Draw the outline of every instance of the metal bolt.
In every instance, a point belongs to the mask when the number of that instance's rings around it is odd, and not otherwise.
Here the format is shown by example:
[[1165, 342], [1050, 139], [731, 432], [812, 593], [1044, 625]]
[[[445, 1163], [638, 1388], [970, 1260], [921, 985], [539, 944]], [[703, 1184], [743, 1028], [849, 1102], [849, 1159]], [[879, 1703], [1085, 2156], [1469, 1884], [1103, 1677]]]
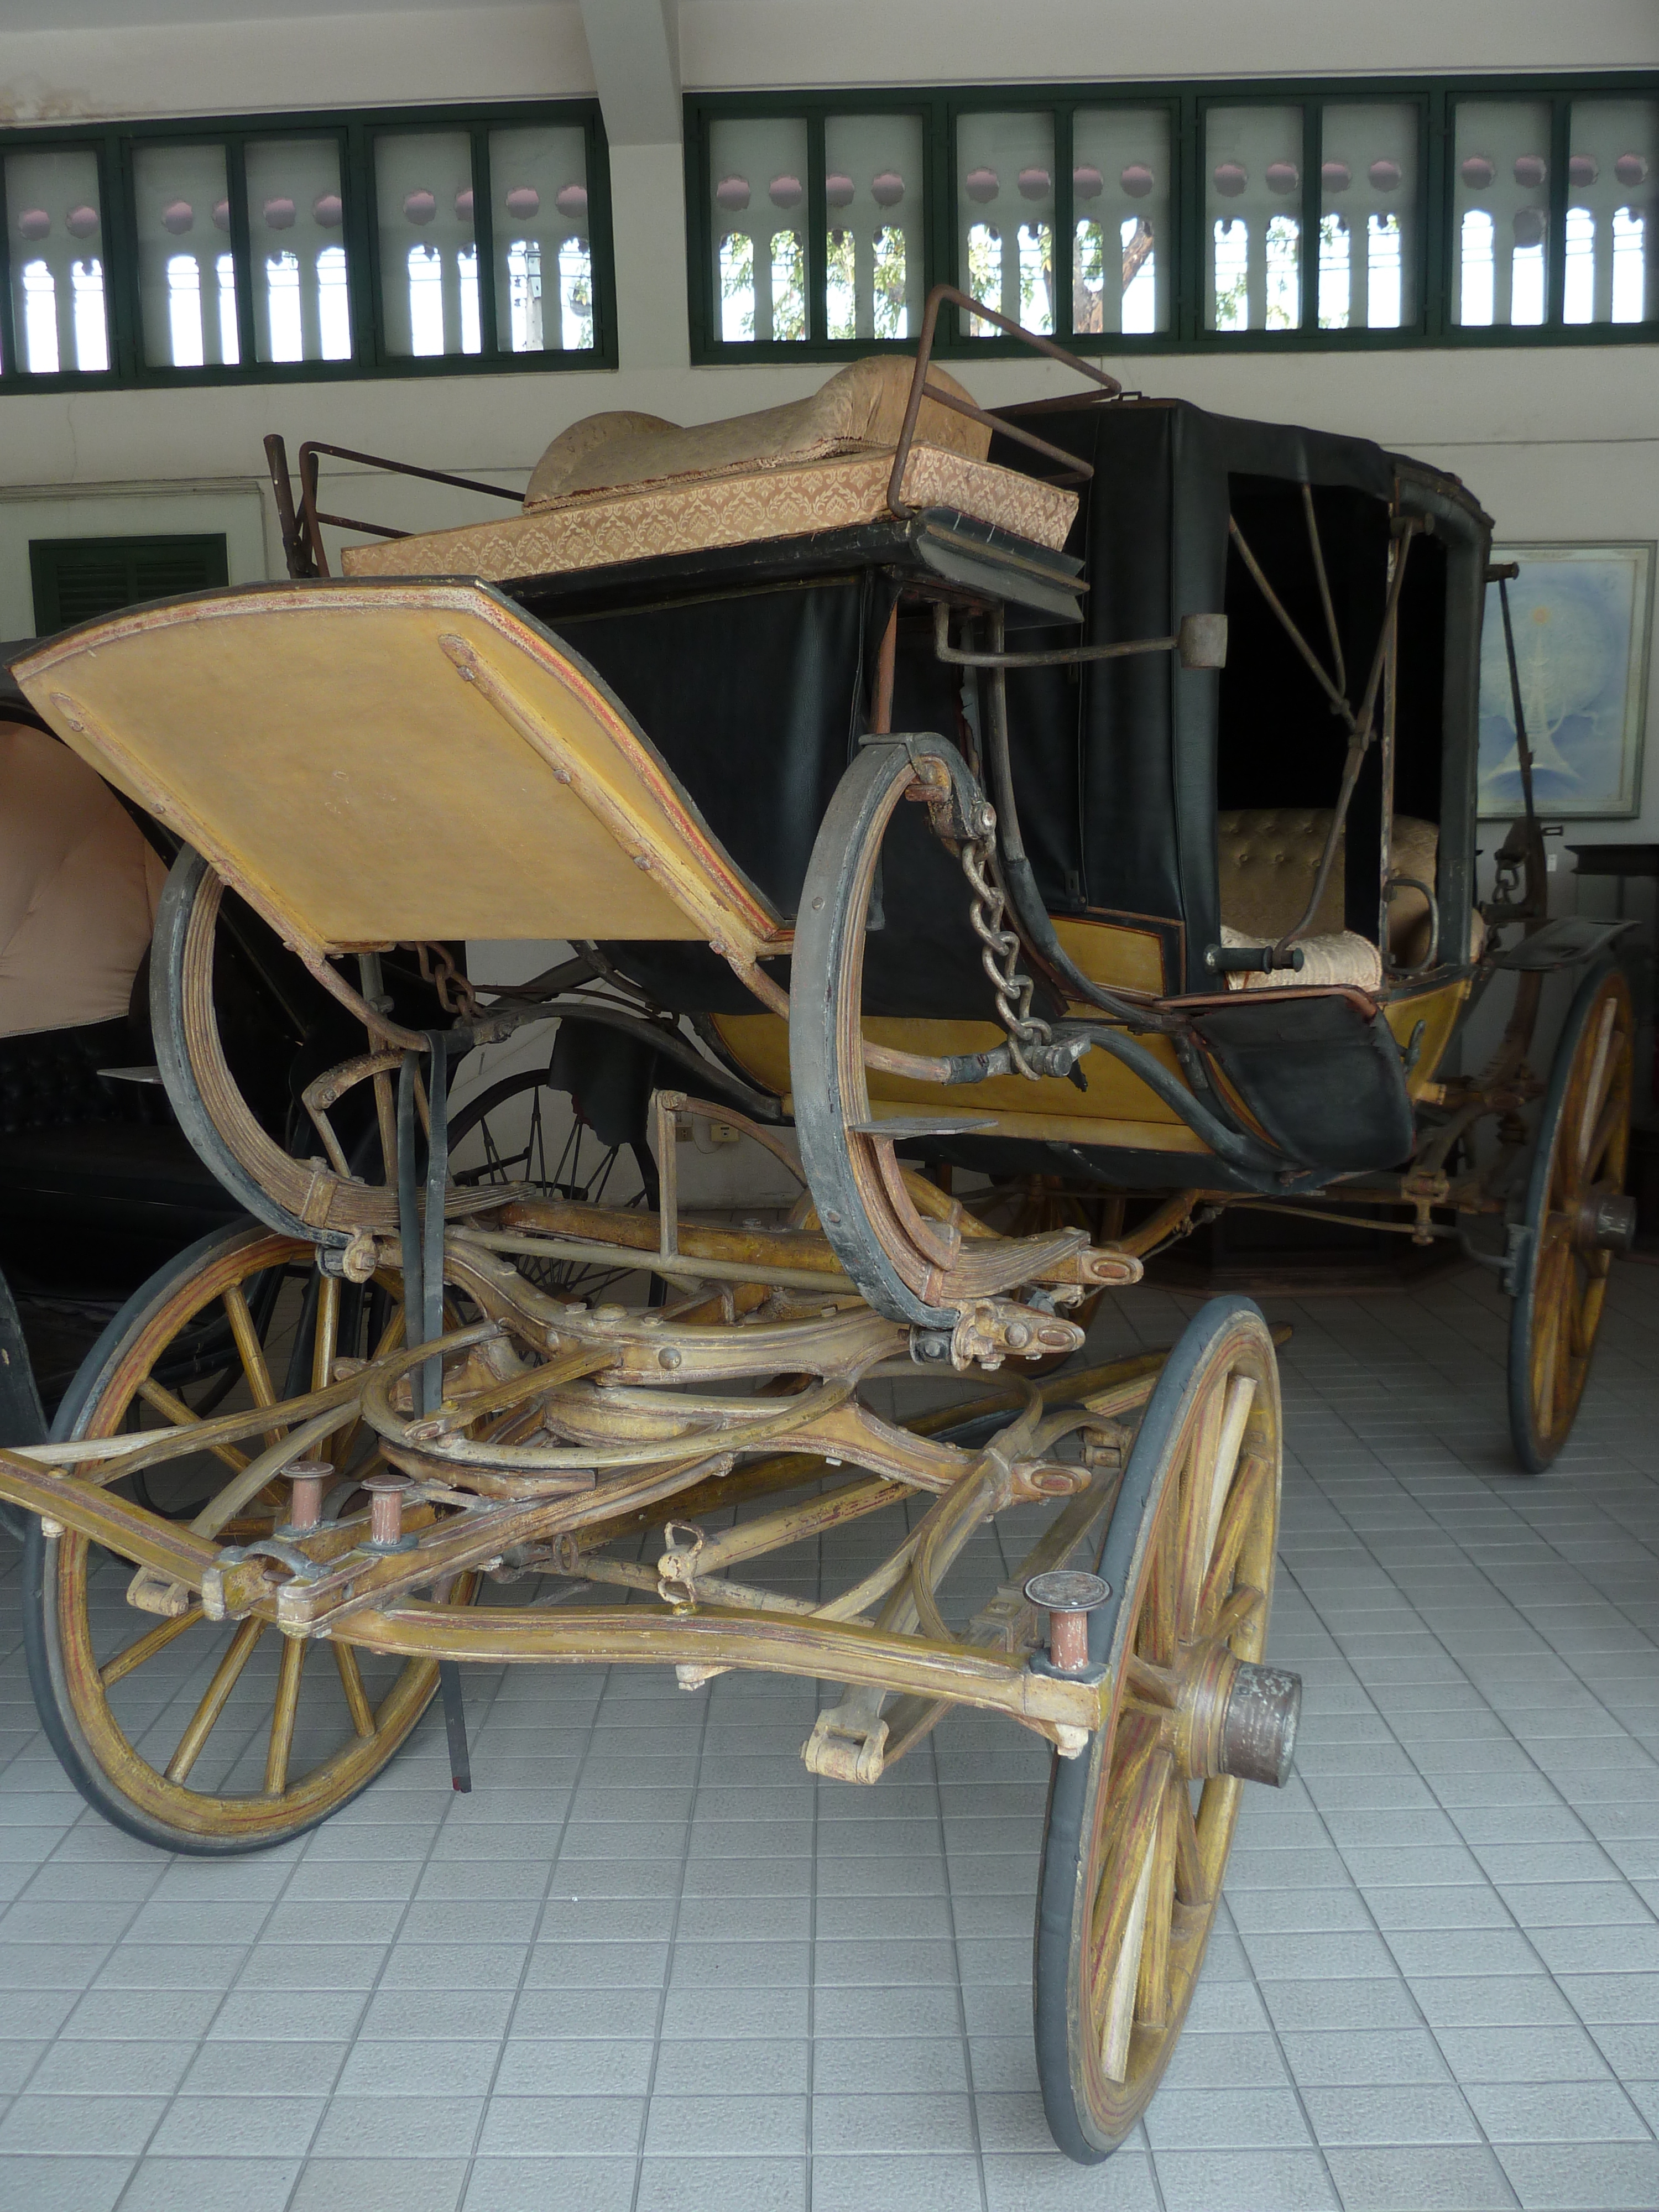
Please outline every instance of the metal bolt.
[[1089, 1663], [1088, 1615], [1108, 1601], [1112, 1594], [1110, 1585], [1098, 1576], [1077, 1571], [1058, 1570], [1034, 1576], [1023, 1587], [1027, 1601], [1048, 1612], [1050, 1662], [1058, 1673], [1079, 1674]]
[[292, 1488], [288, 1525], [297, 1531], [316, 1528], [321, 1523], [323, 1502], [325, 1491], [337, 1472], [329, 1462], [301, 1458], [290, 1463], [284, 1472]]
[[663, 1369], [670, 1370], [677, 1370], [682, 1365], [683, 1355], [678, 1350], [672, 1347], [664, 1347], [658, 1354], [659, 1364]]
[[1008, 1324], [1005, 1332], [1006, 1343], [1011, 1349], [1022, 1350], [1030, 1343], [1031, 1331], [1028, 1324], [1020, 1321], [1014, 1321]]
[[362, 1486], [370, 1495], [370, 1540], [374, 1543], [396, 1547], [402, 1538], [401, 1521], [404, 1495], [410, 1484], [407, 1477], [400, 1474], [381, 1470], [366, 1478]]

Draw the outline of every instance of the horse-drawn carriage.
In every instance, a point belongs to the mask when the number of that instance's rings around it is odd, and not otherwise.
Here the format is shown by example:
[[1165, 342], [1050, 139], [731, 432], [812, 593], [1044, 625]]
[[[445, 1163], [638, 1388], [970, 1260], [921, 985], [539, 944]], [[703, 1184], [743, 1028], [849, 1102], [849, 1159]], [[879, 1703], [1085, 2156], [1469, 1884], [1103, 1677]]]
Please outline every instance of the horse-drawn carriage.
[[[52, 640], [18, 665], [24, 691], [70, 748], [179, 841], [151, 951], [155, 1054], [179, 1124], [252, 1222], [204, 1240], [116, 1317], [40, 1449], [0, 1457], [0, 1495], [30, 1513], [27, 1631], [36, 1693], [59, 1755], [93, 1803], [158, 1844], [217, 1853], [280, 1841], [328, 1814], [380, 1770], [459, 1662], [672, 1663], [687, 1691], [738, 1667], [840, 1685], [803, 1747], [814, 1773], [871, 1784], [956, 1706], [1001, 1714], [1054, 1745], [1034, 1960], [1039, 2068], [1055, 2139], [1079, 2160], [1109, 2152], [1154, 2091], [1193, 1993], [1246, 1780], [1284, 1780], [1300, 1690], [1265, 1661], [1282, 1456], [1273, 1337], [1248, 1300], [1212, 1300], [1164, 1354], [1061, 1371], [1092, 1303], [1217, 1206], [1326, 1206], [1433, 1239], [1492, 1216], [1516, 1310], [1512, 1400], [1522, 1459], [1541, 1465], [1571, 1423], [1618, 1238], [1632, 1022], [1618, 970], [1593, 963], [1546, 1086], [1525, 1064], [1542, 974], [1606, 947], [1544, 921], [1536, 827], [1510, 839], [1498, 902], [1474, 906], [1475, 696], [1490, 525], [1456, 482], [1363, 443], [1133, 398], [1081, 362], [1091, 392], [988, 416], [930, 363], [935, 295], [916, 361], [859, 363], [808, 403], [690, 432], [636, 416], [599, 416], [556, 440], [513, 518], [325, 556], [316, 447], [272, 463], [292, 578], [140, 609]], [[579, 1120], [639, 1164], [638, 1204], [515, 1169], [512, 1146], [454, 1173], [447, 1102], [460, 1056], [556, 1017], [589, 1045]], [[301, 1093], [312, 1141], [286, 1145], [241, 1091], [218, 1018], [215, 954], [238, 900], [358, 1029]], [[765, 1149], [799, 1195], [774, 1224], [696, 1219], [680, 1201], [677, 1132], [716, 1121]], [[768, 1555], [907, 1502], [889, 1554], [848, 1588], [815, 1600], [748, 1579]], [[211, 1408], [153, 1380], [167, 1348], [210, 1315], [236, 1341], [247, 1403]], [[1052, 1510], [1021, 1571], [970, 1611], [945, 1577], [990, 1518], [1038, 1504]], [[526, 986], [476, 989], [429, 949], [463, 940], [568, 942], [572, 956]], [[1473, 997], [1505, 964], [1522, 971], [1516, 1014], [1486, 1073], [1455, 1073], [1452, 1046]], [[876, 1381], [986, 1374], [988, 1390], [905, 1425], [875, 1412]], [[305, 1279], [280, 1388], [248, 1292], [285, 1269]], [[386, 963], [423, 947], [447, 1011], [421, 1024], [393, 1003]], [[201, 1696], [164, 1729], [153, 1686], [185, 1653]], [[558, 1607], [583, 1583], [617, 1602]]]

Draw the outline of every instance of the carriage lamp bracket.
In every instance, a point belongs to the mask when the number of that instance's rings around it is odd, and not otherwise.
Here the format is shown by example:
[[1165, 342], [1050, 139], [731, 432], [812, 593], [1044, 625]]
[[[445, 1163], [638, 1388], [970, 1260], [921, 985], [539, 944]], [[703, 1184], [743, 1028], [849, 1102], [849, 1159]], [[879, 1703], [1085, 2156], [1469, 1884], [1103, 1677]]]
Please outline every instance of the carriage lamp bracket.
[[1183, 668], [1192, 671], [1217, 671], [1226, 665], [1229, 619], [1224, 612], [1190, 613], [1182, 618], [1175, 633], [1160, 636], [1032, 652], [1007, 652], [1000, 646], [987, 652], [949, 646], [949, 607], [945, 601], [933, 602], [934, 651], [936, 659], [948, 665], [996, 671], [1081, 665], [1158, 653], [1176, 652]]

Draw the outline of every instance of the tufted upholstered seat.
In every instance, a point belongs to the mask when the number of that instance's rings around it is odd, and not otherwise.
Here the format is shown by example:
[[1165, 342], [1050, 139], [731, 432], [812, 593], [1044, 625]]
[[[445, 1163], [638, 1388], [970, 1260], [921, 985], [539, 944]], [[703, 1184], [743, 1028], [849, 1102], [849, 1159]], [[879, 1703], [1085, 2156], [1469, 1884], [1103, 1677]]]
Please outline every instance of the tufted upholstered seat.
[[[684, 428], [642, 413], [618, 410], [583, 418], [554, 439], [532, 472], [520, 516], [343, 550], [342, 568], [349, 575], [468, 574], [490, 580], [559, 574], [850, 527], [887, 516], [890, 477], [915, 364], [893, 355], [848, 364], [807, 398], [735, 418]], [[1056, 550], [1063, 547], [1078, 506], [1076, 493], [988, 461], [989, 426], [924, 400], [902, 481], [902, 497], [910, 507], [947, 509]], [[964, 389], [934, 367], [930, 379], [965, 400]]]
[[[1333, 814], [1329, 808], [1275, 808], [1223, 811], [1218, 817], [1218, 883], [1224, 944], [1240, 946], [1271, 944], [1298, 921], [1313, 889]], [[1382, 981], [1382, 964], [1377, 946], [1343, 927], [1346, 897], [1344, 841], [1340, 840], [1323, 896], [1303, 945], [1305, 963], [1301, 972], [1232, 977], [1232, 988], [1283, 988], [1290, 984], [1347, 984], [1374, 990]], [[1429, 949], [1429, 905], [1421, 892], [1407, 885], [1398, 888], [1389, 904], [1389, 950], [1396, 964], [1410, 967], [1421, 962]], [[1437, 827], [1417, 817], [1396, 813], [1392, 825], [1392, 866], [1401, 875], [1433, 884], [1437, 853]]]

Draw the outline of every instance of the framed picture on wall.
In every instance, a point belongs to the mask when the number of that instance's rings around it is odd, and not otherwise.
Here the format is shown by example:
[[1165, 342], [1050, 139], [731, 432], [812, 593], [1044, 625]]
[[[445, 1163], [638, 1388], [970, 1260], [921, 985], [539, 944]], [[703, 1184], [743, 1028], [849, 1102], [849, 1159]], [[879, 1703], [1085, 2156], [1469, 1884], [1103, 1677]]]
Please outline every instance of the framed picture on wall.
[[[1534, 805], [1539, 815], [1552, 817], [1627, 817], [1638, 813], [1649, 676], [1655, 559], [1652, 540], [1605, 544], [1523, 544], [1493, 546], [1492, 561], [1520, 564], [1508, 592], [1522, 708], [1534, 763]], [[1523, 810], [1511, 687], [1498, 585], [1487, 586], [1480, 668], [1479, 811], [1483, 817], [1511, 817]]]

